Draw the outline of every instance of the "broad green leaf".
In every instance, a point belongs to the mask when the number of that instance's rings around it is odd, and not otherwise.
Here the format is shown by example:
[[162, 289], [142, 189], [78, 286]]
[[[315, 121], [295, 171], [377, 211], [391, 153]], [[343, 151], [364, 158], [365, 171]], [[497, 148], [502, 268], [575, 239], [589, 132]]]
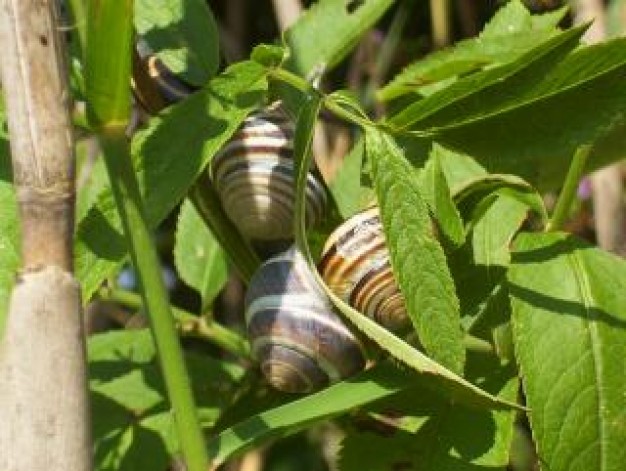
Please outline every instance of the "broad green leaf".
[[479, 407], [499, 409], [516, 408], [515, 404], [501, 400], [489, 394], [437, 363], [385, 329], [366, 316], [353, 309], [336, 296], [325, 284], [317, 271], [308, 246], [305, 216], [305, 195], [307, 172], [312, 160], [311, 147], [313, 127], [311, 125], [315, 120], [320, 104], [319, 96], [309, 97], [298, 118], [294, 143], [294, 151], [297, 163], [296, 196], [294, 207], [294, 217], [296, 246], [302, 251], [317, 282], [332, 302], [351, 324], [388, 353], [418, 374], [427, 378], [426, 385], [442, 392], [455, 400]]
[[516, 61], [477, 73], [464, 78], [444, 89], [410, 105], [406, 109], [389, 119], [390, 124], [398, 128], [426, 129], [445, 126], [455, 122], [462, 122], [476, 115], [483, 115], [516, 104], [525, 94], [529, 94], [543, 79], [546, 74], [576, 46], [586, 27], [582, 26], [558, 34], [520, 56]]
[[524, 390], [530, 410], [530, 418], [540, 460], [544, 469], [578, 471], [621, 471], [626, 461], [626, 394], [625, 362], [626, 352], [626, 263], [622, 260], [569, 235], [561, 233], [536, 234], [524, 233], [517, 237], [508, 279], [513, 313], [513, 327], [516, 355], [522, 374]]
[[[517, 174], [540, 189], [553, 188], [561, 183], [573, 154], [581, 144], [597, 143], [588, 160], [588, 169], [596, 168], [622, 156], [625, 142], [623, 112], [626, 102], [626, 85], [622, 79], [626, 66], [626, 40], [620, 39], [579, 49], [554, 67], [532, 91], [507, 107], [453, 126], [435, 131], [437, 141], [456, 150], [471, 155], [491, 172]], [[518, 96], [513, 88], [508, 93]]]
[[[364, 469], [365, 463], [368, 471], [386, 471], [394, 469], [407, 469], [425, 471], [488, 471], [505, 467], [508, 463], [515, 414], [511, 411], [493, 411], [470, 409], [460, 406], [453, 406], [439, 395], [427, 390], [415, 388], [408, 388], [388, 399], [384, 399], [360, 409], [362, 413], [368, 411], [374, 424], [363, 431], [351, 430], [343, 441], [339, 454], [339, 463], [341, 471], [356, 471]], [[493, 394], [513, 401], [517, 393], [518, 383], [513, 367], [500, 365], [494, 357], [468, 358], [468, 366], [474, 381], [481, 375], [484, 379], [482, 386]], [[380, 425], [375, 423], [380, 418]]]
[[18, 213], [16, 198], [12, 182], [11, 169], [11, 163], [8, 146], [8, 141], [2, 133], [3, 118], [0, 113], [0, 340], [1, 340], [8, 309], [10, 294], [20, 260]]
[[301, 75], [305, 76], [319, 67], [329, 70], [339, 63], [357, 43], [361, 35], [373, 26], [389, 7], [393, 4], [393, 0], [375, 0], [348, 2], [344, 0], [321, 0], [313, 4], [285, 34], [285, 41], [290, 50], [290, 56], [286, 64], [287, 68]]
[[[179, 449], [173, 422], [173, 417], [169, 410], [165, 390], [156, 361], [156, 353], [148, 330], [130, 330], [104, 333], [90, 337], [88, 344], [89, 367], [96, 469], [127, 471], [142, 469], [164, 469]], [[186, 360], [198, 406], [198, 413], [204, 427], [212, 426], [230, 400], [229, 393], [243, 377], [244, 371], [240, 366], [203, 355], [187, 353]]]
[[472, 232], [473, 261], [477, 265], [494, 268], [499, 267], [507, 267], [510, 260], [510, 243], [526, 218], [528, 211], [527, 205], [507, 195], [503, 195], [498, 197], [484, 214], [480, 221], [474, 225]]
[[408, 66], [387, 85], [378, 92], [379, 99], [386, 101], [417, 90], [422, 94], [424, 88], [438, 82], [457, 77], [488, 67], [509, 63], [558, 32], [557, 25], [565, 15], [566, 8], [541, 15], [531, 15], [519, 0], [510, 1], [497, 12], [478, 37], [461, 41], [450, 48], [433, 53]]
[[82, 220], [86, 215], [91, 207], [96, 203], [99, 196], [109, 185], [109, 179], [103, 157], [99, 154], [95, 159], [93, 155], [89, 155], [91, 151], [90, 147], [94, 145], [94, 141], [76, 142], [77, 163], [76, 192], [76, 212], [75, 217], [77, 221]]
[[463, 225], [460, 215], [452, 199], [448, 183], [442, 169], [438, 150], [441, 147], [435, 146], [431, 151], [430, 157], [421, 173], [419, 174], [420, 188], [421, 193], [427, 204], [432, 215], [438, 224], [438, 228], [442, 233], [446, 240], [450, 242], [455, 247], [462, 245], [465, 237]]
[[[88, 2], [87, 45], [85, 63], [85, 84], [87, 103], [87, 115], [91, 126], [125, 126], [130, 117], [130, 95], [129, 78], [131, 74], [131, 53], [129, 46], [133, 32], [132, 23], [132, 0], [110, 1]], [[111, 51], [127, 51], [127, 54], [112, 54]]]
[[[248, 114], [257, 107], [264, 98], [267, 87], [265, 70], [255, 62], [242, 62], [231, 67], [210, 82], [208, 86], [184, 101], [169, 108], [166, 112], [151, 120], [147, 128], [136, 135], [132, 144], [134, 162], [145, 205], [148, 223], [155, 228], [178, 203], [215, 154], [235, 131]], [[126, 256], [126, 245], [121, 233], [120, 224], [111, 192], [107, 190], [98, 197], [98, 202], [79, 223], [75, 253], [75, 269], [83, 290], [83, 298], [86, 302], [104, 279], [114, 273]]]
[[375, 196], [372, 190], [364, 186], [361, 181], [361, 176], [364, 153], [364, 141], [361, 136], [356, 142], [351, 150], [345, 157], [341, 166], [329, 186], [330, 191], [336, 203], [342, 217], [346, 219], [367, 206], [375, 200]]
[[456, 373], [462, 372], [465, 354], [460, 326], [459, 304], [443, 250], [435, 238], [427, 206], [419, 192], [419, 184], [414, 171], [391, 137], [373, 128], [366, 128], [366, 151], [371, 162], [376, 191], [393, 270], [406, 301], [407, 311], [425, 349], [435, 360]]
[[471, 156], [454, 151], [435, 142], [433, 145], [433, 152], [437, 152], [441, 165], [443, 171], [451, 191], [452, 197], [456, 194], [457, 188], [465, 184], [469, 181], [478, 178], [487, 174], [486, 170], [474, 160]]
[[209, 450], [213, 465], [219, 465], [228, 459], [264, 442], [293, 434], [315, 423], [341, 415], [352, 409], [394, 394], [410, 384], [410, 378], [389, 363], [382, 363], [352, 378], [331, 386], [321, 391], [251, 417], [222, 432], [209, 441]]
[[183, 281], [200, 293], [202, 301], [202, 309], [209, 307], [227, 280], [228, 268], [224, 252], [194, 207], [189, 201], [185, 201], [181, 207], [176, 232], [176, 241], [174, 249], [174, 259], [177, 270]]
[[217, 25], [209, 6], [202, 0], [136, 0], [134, 23], [137, 32], [150, 48], [171, 72], [180, 76], [191, 85], [202, 86], [215, 75], [219, 65], [219, 41]]

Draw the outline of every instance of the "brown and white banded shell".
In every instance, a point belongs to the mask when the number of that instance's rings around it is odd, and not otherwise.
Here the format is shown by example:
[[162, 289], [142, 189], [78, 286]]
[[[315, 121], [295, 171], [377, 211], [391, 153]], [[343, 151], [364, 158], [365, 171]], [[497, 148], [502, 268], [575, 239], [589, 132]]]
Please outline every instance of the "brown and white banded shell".
[[410, 324], [406, 311], [404, 297], [400, 292], [391, 269], [389, 255], [379, 214], [378, 208], [374, 207], [356, 214], [347, 220], [334, 231], [326, 242], [318, 268], [325, 282], [336, 295], [355, 309], [392, 331], [400, 331]]
[[[211, 165], [211, 176], [224, 208], [228, 216], [238, 228], [243, 236], [253, 241], [291, 240], [293, 236], [293, 218], [295, 194], [295, 173], [293, 155], [294, 124], [278, 103], [248, 117], [232, 138], [214, 158]], [[312, 225], [322, 220], [327, 200], [326, 191], [321, 181], [313, 172], [309, 172], [307, 179], [306, 200], [307, 224]]]
[[245, 298], [245, 317], [253, 353], [260, 363], [262, 371], [270, 384], [276, 388], [285, 392], [304, 393], [311, 392], [350, 376], [365, 368], [365, 359], [362, 345], [334, 311], [332, 304], [318, 286], [303, 257], [294, 247], [264, 262], [251, 280]]

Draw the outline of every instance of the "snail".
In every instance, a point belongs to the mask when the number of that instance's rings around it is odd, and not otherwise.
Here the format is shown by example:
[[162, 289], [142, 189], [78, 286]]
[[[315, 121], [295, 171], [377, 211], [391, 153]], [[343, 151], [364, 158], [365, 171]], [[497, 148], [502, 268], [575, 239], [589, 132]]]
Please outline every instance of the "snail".
[[[157, 104], [151, 103], [152, 99], [150, 93], [156, 93], [146, 89], [145, 81], [151, 81], [159, 96], [158, 101], [162, 101], [161, 106], [176, 103], [184, 99], [198, 89], [186, 82], [170, 70], [157, 56], [150, 47], [144, 38], [138, 37], [136, 44], [134, 61], [133, 84], [133, 92], [135, 97], [148, 112]], [[135, 83], [135, 79], [139, 79], [139, 83]], [[155, 109], [154, 112], [159, 111]]]
[[329, 237], [324, 247], [318, 268], [322, 277], [330, 289], [339, 297], [358, 311], [371, 318], [384, 327], [395, 332], [401, 331], [410, 325], [403, 296], [399, 290], [390, 265], [389, 253], [386, 244], [378, 208], [374, 207], [354, 215], [337, 228]]
[[[249, 116], [231, 139], [212, 160], [210, 169], [211, 177], [228, 217], [232, 220], [244, 237], [254, 242], [289, 241], [293, 238], [293, 217], [295, 193], [295, 174], [293, 155], [293, 138], [295, 130], [294, 124], [281, 107], [279, 101], [272, 105]], [[310, 227], [322, 219], [327, 201], [326, 189], [320, 178], [313, 171], [309, 171], [307, 178], [306, 193], [306, 207], [307, 223]]]
[[262, 372], [272, 386], [285, 392], [308, 393], [350, 376], [363, 369], [365, 364], [364, 350], [360, 342], [334, 311], [334, 307], [319, 287], [302, 254], [293, 247], [265, 261], [251, 279], [245, 298], [245, 317], [253, 354], [260, 364]]

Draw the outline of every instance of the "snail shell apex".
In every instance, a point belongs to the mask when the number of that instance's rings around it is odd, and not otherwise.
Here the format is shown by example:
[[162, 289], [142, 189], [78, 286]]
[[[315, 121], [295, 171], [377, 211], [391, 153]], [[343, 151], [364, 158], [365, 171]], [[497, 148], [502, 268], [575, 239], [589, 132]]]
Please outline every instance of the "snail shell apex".
[[332, 305], [318, 286], [301, 254], [292, 248], [264, 263], [251, 279], [245, 299], [247, 327], [253, 353], [260, 363], [262, 372], [272, 386], [283, 391], [303, 393], [311, 392], [350, 376], [364, 368], [365, 360], [362, 345], [336, 314]]
[[[243, 235], [250, 240], [266, 241], [291, 239], [293, 235], [293, 218], [295, 195], [295, 173], [293, 155], [293, 138], [295, 130], [294, 124], [277, 103], [248, 117], [240, 128], [214, 158], [211, 164], [211, 177], [227, 214]], [[311, 226], [322, 219], [327, 199], [325, 187], [312, 171], [308, 173], [306, 188], [306, 207], [307, 223]]]
[[374, 207], [358, 213], [347, 220], [330, 235], [324, 247], [319, 265], [319, 270], [324, 280], [331, 290], [345, 302], [391, 331], [399, 331], [409, 326], [404, 298], [399, 290], [392, 271], [387, 247], [378, 208]]

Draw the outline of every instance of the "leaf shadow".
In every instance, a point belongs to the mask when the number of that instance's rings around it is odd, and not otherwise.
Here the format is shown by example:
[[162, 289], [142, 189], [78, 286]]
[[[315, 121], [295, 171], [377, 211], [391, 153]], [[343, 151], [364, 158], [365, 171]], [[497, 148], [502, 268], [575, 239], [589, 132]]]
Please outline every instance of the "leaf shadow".
[[113, 261], [118, 261], [122, 259], [127, 251], [127, 247], [125, 238], [122, 232], [116, 228], [106, 216], [100, 206], [94, 206], [90, 210], [79, 226], [76, 236], [76, 238], [81, 240], [97, 258]]
[[581, 303], [557, 298], [532, 290], [509, 281], [507, 284], [510, 295], [530, 305], [542, 310], [551, 312], [555, 314], [575, 316], [589, 322], [600, 322], [617, 328], [626, 329], [626, 321], [618, 318], [611, 314], [601, 309], [594, 307], [588, 307]]

